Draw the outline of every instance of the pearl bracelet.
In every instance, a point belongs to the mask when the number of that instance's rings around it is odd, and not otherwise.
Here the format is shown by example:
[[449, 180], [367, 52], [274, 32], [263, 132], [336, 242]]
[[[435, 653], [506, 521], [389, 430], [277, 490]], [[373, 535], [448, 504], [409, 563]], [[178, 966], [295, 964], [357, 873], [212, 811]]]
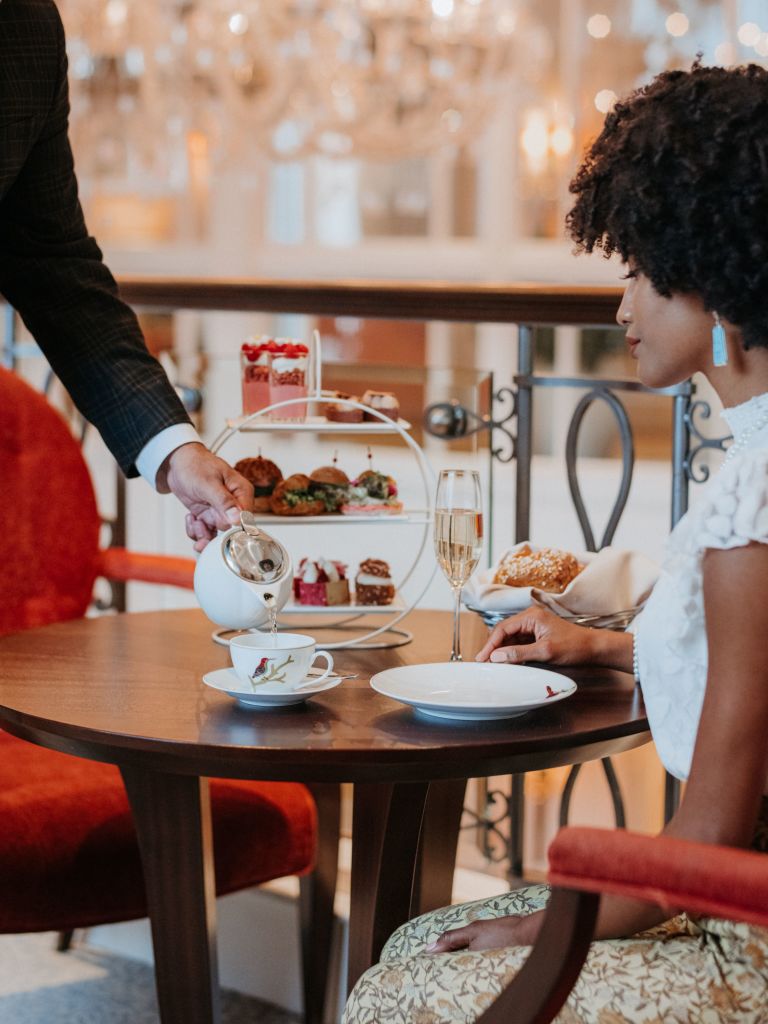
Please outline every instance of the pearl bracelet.
[[634, 631], [632, 634], [633, 654], [632, 659], [634, 680], [638, 685], [640, 682], [639, 657], [637, 639], [637, 635]]

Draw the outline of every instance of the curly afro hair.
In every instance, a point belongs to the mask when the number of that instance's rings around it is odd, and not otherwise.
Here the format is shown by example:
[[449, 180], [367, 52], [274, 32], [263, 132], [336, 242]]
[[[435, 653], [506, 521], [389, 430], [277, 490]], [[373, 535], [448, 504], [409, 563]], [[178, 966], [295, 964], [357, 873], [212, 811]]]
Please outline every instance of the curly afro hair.
[[690, 71], [667, 71], [614, 107], [569, 188], [577, 199], [565, 222], [579, 252], [601, 249], [607, 258], [615, 252], [645, 275], [660, 294], [697, 293], [708, 310], [715, 310], [740, 328], [745, 348], [768, 345], [768, 70], [753, 64], [728, 69], [703, 66], [697, 61]]

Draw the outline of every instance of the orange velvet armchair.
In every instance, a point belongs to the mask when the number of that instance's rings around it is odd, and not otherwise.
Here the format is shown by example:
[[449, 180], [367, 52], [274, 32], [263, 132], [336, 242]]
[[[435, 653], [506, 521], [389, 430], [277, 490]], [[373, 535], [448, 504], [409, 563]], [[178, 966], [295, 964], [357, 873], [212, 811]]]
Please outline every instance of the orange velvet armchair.
[[477, 1024], [548, 1024], [558, 1014], [578, 977], [589, 950], [601, 893], [610, 893], [655, 903], [673, 914], [682, 910], [768, 927], [768, 858], [762, 853], [666, 837], [591, 828], [573, 827], [561, 829], [549, 849], [549, 880], [554, 887], [540, 936], [523, 968], [480, 1019]]
[[[146, 916], [146, 906], [140, 857], [127, 798], [118, 769], [40, 748], [0, 731], [0, 933], [56, 930], [70, 935], [73, 929]], [[90, 476], [78, 445], [61, 417], [19, 377], [0, 368], [0, 533], [3, 554], [0, 575], [0, 635], [82, 616], [90, 603], [97, 575], [120, 581], [135, 580], [192, 587], [193, 559], [136, 554], [117, 548], [99, 551], [100, 522]], [[212, 779], [211, 794], [217, 890], [220, 895], [290, 874], [301, 875], [301, 917], [306, 1020], [321, 1021], [329, 963], [338, 845], [339, 787], [305, 785]]]

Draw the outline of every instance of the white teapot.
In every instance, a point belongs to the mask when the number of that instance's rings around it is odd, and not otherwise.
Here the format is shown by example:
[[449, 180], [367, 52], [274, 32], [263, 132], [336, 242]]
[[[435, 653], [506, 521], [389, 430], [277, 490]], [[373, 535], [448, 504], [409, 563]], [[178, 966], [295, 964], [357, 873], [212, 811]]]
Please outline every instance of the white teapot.
[[213, 622], [230, 629], [248, 629], [266, 624], [272, 611], [277, 612], [286, 604], [292, 594], [293, 572], [290, 555], [280, 543], [261, 529], [255, 516], [249, 512], [241, 512], [241, 526], [235, 526], [209, 543], [201, 553], [194, 573], [194, 590], [201, 608]]

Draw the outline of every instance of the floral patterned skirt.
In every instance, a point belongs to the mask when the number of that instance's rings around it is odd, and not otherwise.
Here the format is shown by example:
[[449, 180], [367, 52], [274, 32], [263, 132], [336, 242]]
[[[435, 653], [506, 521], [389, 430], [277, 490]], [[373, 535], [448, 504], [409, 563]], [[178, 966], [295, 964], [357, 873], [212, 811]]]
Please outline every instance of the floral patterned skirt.
[[[707, 917], [682, 914], [655, 928], [626, 939], [604, 940], [594, 942], [578, 980], [556, 1022], [561, 1024], [768, 1024], [768, 929]], [[441, 909], [410, 921], [395, 932], [384, 947], [381, 962], [360, 978], [345, 1009], [344, 1024], [472, 1024], [509, 982], [528, 956], [529, 947], [514, 947], [478, 952], [464, 951], [435, 955], [425, 953], [425, 948], [447, 930], [457, 928], [475, 920], [532, 913], [546, 906], [549, 888], [539, 884], [488, 899]], [[768, 805], [765, 800], [753, 847], [768, 853]]]

